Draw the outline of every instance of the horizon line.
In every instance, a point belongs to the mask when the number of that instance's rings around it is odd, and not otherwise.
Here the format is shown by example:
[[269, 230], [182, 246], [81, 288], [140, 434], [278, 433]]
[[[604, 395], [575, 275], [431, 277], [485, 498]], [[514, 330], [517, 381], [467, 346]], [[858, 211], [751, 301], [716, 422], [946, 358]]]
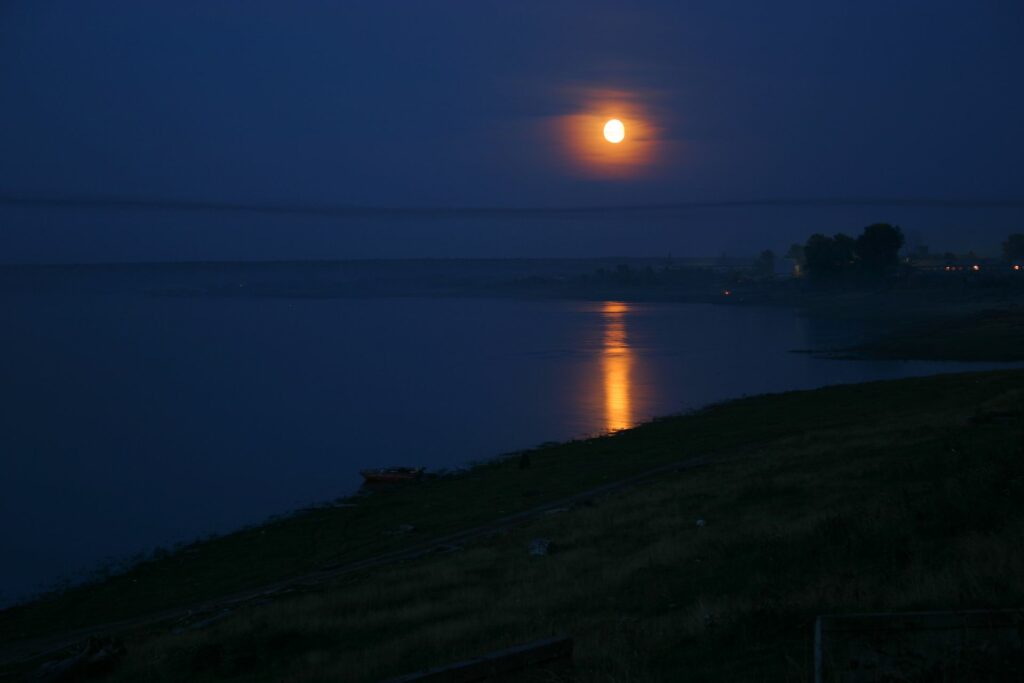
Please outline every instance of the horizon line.
[[0, 269], [87, 267], [218, 266], [239, 265], [243, 266], [326, 265], [348, 264], [428, 262], [432, 263], [456, 261], [494, 262], [527, 261], [596, 262], [600, 261], [619, 262], [641, 261], [702, 262], [746, 262], [755, 258], [757, 254], [743, 255], [712, 255], [684, 256], [648, 254], [644, 255], [529, 256], [460, 256], [453, 257], [439, 256], [323, 258], [282, 258], [230, 259], [225, 258], [154, 260], [150, 259], [135, 261], [116, 260], [112, 261], [34, 261], [28, 262], [0, 261]]
[[347, 204], [337, 205], [324, 205], [293, 203], [256, 203], [117, 197], [60, 197], [0, 195], [0, 205], [60, 208], [90, 208], [244, 212], [282, 214], [331, 215], [443, 213], [458, 214], [509, 213], [573, 213], [651, 211], [698, 208], [791, 207], [862, 206], [908, 206], [962, 208], [1024, 208], [1024, 199], [1000, 198], [874, 197], [770, 198], [719, 200], [703, 200], [659, 203], [603, 205], [535, 206], [396, 206]]

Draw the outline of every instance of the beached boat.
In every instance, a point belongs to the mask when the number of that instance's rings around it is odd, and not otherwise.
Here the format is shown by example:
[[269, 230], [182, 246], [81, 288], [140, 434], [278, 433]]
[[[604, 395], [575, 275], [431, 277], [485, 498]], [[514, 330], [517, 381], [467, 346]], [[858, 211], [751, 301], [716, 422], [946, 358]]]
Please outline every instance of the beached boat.
[[366, 469], [359, 471], [367, 482], [390, 482], [411, 481], [419, 479], [423, 474], [425, 468], [395, 467], [390, 467], [386, 468]]

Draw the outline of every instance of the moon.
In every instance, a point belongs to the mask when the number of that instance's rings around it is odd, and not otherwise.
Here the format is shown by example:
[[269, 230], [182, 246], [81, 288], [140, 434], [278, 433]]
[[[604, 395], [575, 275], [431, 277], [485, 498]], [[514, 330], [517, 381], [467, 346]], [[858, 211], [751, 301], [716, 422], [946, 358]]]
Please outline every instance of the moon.
[[623, 123], [618, 119], [611, 119], [606, 122], [603, 129], [604, 138], [610, 143], [617, 144], [621, 142], [624, 138], [625, 131]]

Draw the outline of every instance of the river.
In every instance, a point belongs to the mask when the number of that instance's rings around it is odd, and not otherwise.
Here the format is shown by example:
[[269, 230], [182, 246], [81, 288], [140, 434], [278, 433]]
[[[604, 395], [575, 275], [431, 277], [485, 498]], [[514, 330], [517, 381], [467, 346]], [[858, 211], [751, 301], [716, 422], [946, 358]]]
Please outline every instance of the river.
[[353, 299], [167, 298], [129, 295], [11, 295], [2, 300], [6, 327], [0, 345], [0, 441], [4, 475], [0, 481], [0, 541], [4, 550], [0, 581], [6, 603], [141, 552], [262, 521], [269, 516], [352, 493], [360, 485], [359, 468], [395, 464], [450, 468], [544, 442], [620, 430], [648, 419], [746, 395], [983, 367], [956, 363], [831, 361], [789, 352], [855, 338], [859, 331], [801, 317], [792, 310], [713, 305], [432, 298]]

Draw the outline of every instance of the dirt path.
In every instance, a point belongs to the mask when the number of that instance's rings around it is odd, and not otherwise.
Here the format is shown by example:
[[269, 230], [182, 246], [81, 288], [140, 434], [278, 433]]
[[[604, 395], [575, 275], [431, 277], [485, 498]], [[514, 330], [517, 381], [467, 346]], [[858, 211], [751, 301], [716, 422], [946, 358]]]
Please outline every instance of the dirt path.
[[[318, 586], [346, 574], [366, 569], [419, 558], [432, 553], [449, 551], [454, 545], [489, 536], [524, 523], [556, 509], [566, 507], [595, 497], [612, 493], [666, 474], [691, 469], [715, 462], [724, 462], [735, 458], [696, 456], [655, 468], [630, 477], [612, 482], [514, 514], [497, 519], [490, 523], [412, 545], [406, 548], [360, 560], [336, 565], [218, 598], [135, 618], [93, 626], [57, 635], [0, 644], [0, 665], [7, 667], [22, 664], [66, 650], [91, 637], [113, 635], [128, 630], [201, 615], [213, 614], [234, 608], [251, 601], [268, 599], [287, 591]], [[11, 674], [0, 673], [4, 677]]]

